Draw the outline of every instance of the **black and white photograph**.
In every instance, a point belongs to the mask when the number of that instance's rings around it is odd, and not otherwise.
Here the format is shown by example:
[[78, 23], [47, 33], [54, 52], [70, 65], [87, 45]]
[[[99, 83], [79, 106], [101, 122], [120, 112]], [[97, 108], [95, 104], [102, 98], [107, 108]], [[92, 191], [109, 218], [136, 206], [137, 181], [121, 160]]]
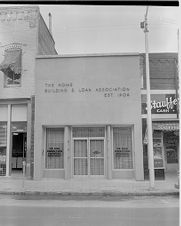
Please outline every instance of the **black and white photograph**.
[[73, 4], [53, 2], [35, 2], [0, 3], [0, 226], [172, 226], [179, 226], [180, 156], [180, 88], [181, 84], [180, 67], [180, 31], [181, 11], [176, 2], [165, 6], [161, 4], [99, 4]]

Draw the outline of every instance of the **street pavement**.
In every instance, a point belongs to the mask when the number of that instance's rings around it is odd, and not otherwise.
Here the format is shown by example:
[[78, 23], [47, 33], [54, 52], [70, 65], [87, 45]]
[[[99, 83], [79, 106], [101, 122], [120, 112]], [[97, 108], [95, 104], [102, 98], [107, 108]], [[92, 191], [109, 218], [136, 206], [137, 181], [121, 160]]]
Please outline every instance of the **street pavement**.
[[28, 200], [10, 196], [0, 195], [0, 226], [48, 226], [121, 226], [172, 226], [170, 225], [179, 226], [179, 201], [178, 197], [172, 196], [160, 197], [150, 196], [146, 198], [141, 196], [132, 198], [126, 198], [119, 201], [89, 201], [85, 200], [81, 201], [70, 200], [66, 201], [54, 200]]

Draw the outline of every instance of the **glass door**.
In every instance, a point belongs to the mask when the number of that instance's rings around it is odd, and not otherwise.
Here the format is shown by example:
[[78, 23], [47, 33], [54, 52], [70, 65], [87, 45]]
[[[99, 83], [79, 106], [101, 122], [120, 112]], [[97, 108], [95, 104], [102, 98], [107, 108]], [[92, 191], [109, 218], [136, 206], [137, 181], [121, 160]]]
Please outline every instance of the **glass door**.
[[98, 139], [90, 139], [90, 175], [104, 175], [104, 140]]
[[74, 175], [88, 175], [88, 140], [86, 139], [76, 139], [78, 140], [74, 140]]
[[73, 159], [74, 165], [74, 175], [104, 175], [104, 139], [86, 138], [84, 139], [74, 139], [74, 155]]

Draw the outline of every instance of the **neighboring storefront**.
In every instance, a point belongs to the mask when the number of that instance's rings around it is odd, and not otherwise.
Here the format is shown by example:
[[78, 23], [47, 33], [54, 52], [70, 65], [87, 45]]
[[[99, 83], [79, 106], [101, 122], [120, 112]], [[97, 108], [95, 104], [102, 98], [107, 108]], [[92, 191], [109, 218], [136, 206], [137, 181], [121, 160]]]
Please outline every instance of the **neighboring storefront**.
[[34, 105], [35, 83], [35, 58], [36, 54], [56, 54], [55, 45], [53, 38], [44, 21], [37, 6], [14, 6], [12, 7], [0, 7], [0, 25], [1, 37], [0, 60], [0, 176], [22, 177], [26, 174], [26, 178], [32, 178], [33, 174], [34, 146]]
[[[175, 90], [163, 90], [161, 91], [152, 91], [151, 97], [152, 115], [153, 139], [154, 156], [154, 160], [155, 174], [156, 178], [165, 178], [165, 173], [169, 174], [171, 173], [176, 174], [179, 169], [178, 160], [179, 162], [179, 130], [178, 107], [178, 99]], [[142, 110], [143, 132], [144, 167], [145, 178], [148, 178], [148, 164], [147, 143], [147, 139], [146, 116], [146, 95], [142, 94]]]
[[141, 111], [141, 97], [140, 93], [141, 85], [141, 81], [139, 65], [139, 54], [128, 55], [89, 55], [45, 57], [40, 56], [36, 60], [35, 129], [35, 142], [34, 175], [35, 179], [40, 179], [43, 177], [47, 177], [67, 179], [78, 177], [86, 178], [89, 177], [95, 177], [111, 179], [114, 178], [134, 178], [138, 180], [144, 180], [143, 169], [143, 161]]
[[[5, 103], [0, 105], [0, 113], [1, 111], [0, 118], [1, 118], [0, 123], [0, 175], [4, 176], [5, 175], [11, 175], [12, 171], [14, 172], [18, 172], [23, 170], [23, 163], [26, 159], [27, 134], [27, 101], [22, 101], [22, 102], [11, 104]], [[6, 138], [10, 137], [11, 141]]]

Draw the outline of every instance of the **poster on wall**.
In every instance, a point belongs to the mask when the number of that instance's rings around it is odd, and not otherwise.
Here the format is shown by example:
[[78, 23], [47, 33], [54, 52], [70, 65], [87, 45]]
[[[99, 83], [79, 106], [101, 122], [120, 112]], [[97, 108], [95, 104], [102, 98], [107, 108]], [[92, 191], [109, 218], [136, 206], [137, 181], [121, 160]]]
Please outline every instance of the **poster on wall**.
[[157, 148], [154, 147], [154, 168], [163, 168], [163, 161], [162, 152], [162, 148], [161, 147]]
[[162, 131], [154, 131], [153, 136], [153, 143], [154, 159], [154, 167], [155, 169], [162, 168], [164, 167], [163, 160], [163, 136]]

